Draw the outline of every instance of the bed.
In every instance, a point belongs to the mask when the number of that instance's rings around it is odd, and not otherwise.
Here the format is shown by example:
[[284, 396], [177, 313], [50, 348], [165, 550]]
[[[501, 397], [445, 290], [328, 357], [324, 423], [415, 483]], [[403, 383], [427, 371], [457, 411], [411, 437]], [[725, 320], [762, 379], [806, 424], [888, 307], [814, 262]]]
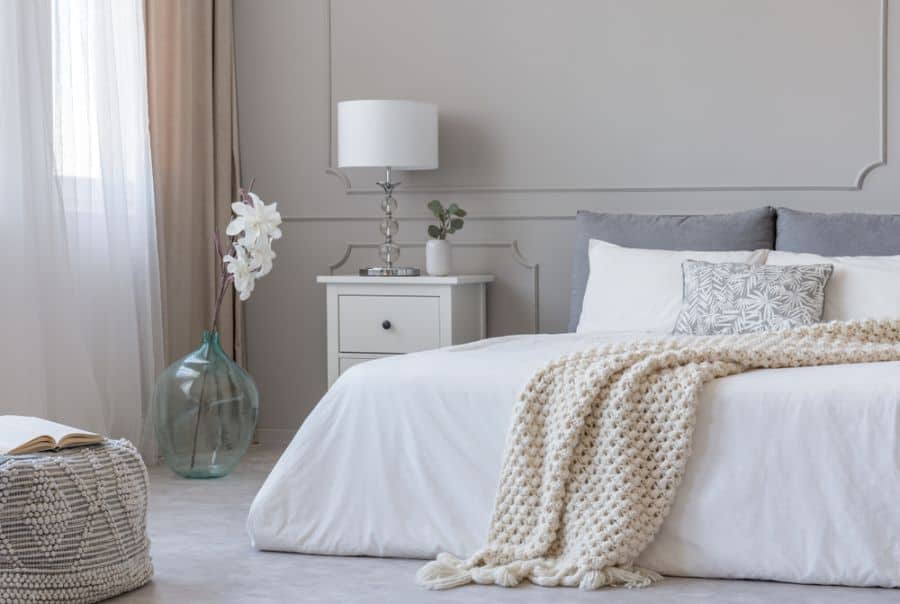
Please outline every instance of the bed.
[[[656, 537], [637, 562], [665, 575], [779, 580], [791, 582], [893, 587], [900, 584], [900, 363], [888, 362], [753, 371], [715, 380], [702, 389], [690, 461], [670, 513]], [[489, 523], [511, 414], [518, 393], [535, 371], [561, 355], [610, 342], [649, 338], [647, 333], [590, 331], [586, 333], [510, 336], [449, 348], [381, 359], [353, 367], [339, 378], [303, 425], [253, 501], [247, 524], [252, 543], [257, 549], [320, 554], [432, 558], [441, 551], [465, 558], [482, 545]]]
[[[669, 519], [638, 562], [665, 575], [769, 579], [795, 582], [900, 587], [900, 363], [876, 363], [827, 367], [765, 370], [719, 379], [702, 392], [692, 457]], [[612, 339], [608, 336], [564, 334], [497, 338], [462, 346], [384, 359], [356, 366], [339, 378], [302, 427], [256, 497], [247, 522], [252, 541], [257, 549], [323, 554], [431, 558], [444, 550], [465, 557], [480, 547], [488, 527], [510, 413], [518, 391], [536, 369], [558, 355]]]

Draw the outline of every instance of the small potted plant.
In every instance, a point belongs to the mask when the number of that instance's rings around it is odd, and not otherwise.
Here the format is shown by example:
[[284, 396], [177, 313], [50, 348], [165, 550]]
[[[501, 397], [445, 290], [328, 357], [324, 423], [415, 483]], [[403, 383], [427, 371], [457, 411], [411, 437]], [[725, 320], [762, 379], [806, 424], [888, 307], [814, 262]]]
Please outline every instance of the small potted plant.
[[446, 236], [463, 228], [466, 212], [455, 203], [450, 204], [446, 209], [439, 200], [432, 200], [426, 205], [438, 221], [438, 224], [429, 225], [427, 231], [431, 239], [426, 242], [426, 271], [429, 275], [438, 276], [445, 276], [451, 273], [451, 246]]

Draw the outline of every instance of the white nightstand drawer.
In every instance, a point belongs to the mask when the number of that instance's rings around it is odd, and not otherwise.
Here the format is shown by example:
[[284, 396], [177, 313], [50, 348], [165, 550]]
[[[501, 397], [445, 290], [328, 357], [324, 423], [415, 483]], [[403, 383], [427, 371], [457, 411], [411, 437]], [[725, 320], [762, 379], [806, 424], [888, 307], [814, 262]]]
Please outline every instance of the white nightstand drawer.
[[374, 353], [406, 353], [440, 347], [440, 298], [436, 296], [338, 295], [339, 352]]

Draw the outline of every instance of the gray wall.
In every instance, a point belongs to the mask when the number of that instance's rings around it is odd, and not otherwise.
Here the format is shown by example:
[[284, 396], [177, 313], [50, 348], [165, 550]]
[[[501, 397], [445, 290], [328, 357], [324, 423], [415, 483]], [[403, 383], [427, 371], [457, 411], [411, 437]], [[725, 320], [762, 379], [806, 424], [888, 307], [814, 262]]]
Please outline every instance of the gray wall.
[[[532, 331], [563, 331], [567, 320], [571, 233], [576, 209], [632, 212], [727, 212], [767, 204], [825, 211], [837, 210], [900, 212], [900, 169], [886, 161], [895, 148], [898, 120], [888, 119], [897, 99], [900, 11], [892, 0], [235, 0], [241, 152], [245, 182], [255, 176], [256, 190], [268, 201], [278, 201], [286, 222], [274, 272], [259, 283], [247, 308], [250, 369], [261, 387], [260, 435], [264, 439], [289, 438], [325, 390], [325, 289], [314, 278], [341, 260], [350, 245], [376, 242], [379, 196], [372, 185], [379, 175], [365, 170], [333, 171], [333, 113], [334, 102], [350, 98], [414, 98], [438, 103], [441, 113], [441, 169], [400, 175], [401, 242], [422, 243], [427, 216], [423, 203], [434, 197], [457, 202], [471, 212], [466, 227], [454, 240], [456, 265], [462, 272], [489, 271], [499, 276], [489, 293], [489, 332], [492, 335]], [[374, 261], [372, 248], [352, 246], [342, 273]], [[422, 247], [409, 247], [402, 258], [407, 263], [423, 265]]]

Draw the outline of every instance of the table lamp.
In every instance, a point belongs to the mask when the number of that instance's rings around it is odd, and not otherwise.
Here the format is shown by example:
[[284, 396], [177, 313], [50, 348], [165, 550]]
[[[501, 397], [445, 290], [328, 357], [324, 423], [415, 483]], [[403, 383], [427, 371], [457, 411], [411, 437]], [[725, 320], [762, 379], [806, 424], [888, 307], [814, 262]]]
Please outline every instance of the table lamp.
[[376, 183], [384, 190], [385, 197], [381, 205], [384, 215], [380, 227], [384, 240], [379, 249], [382, 265], [360, 269], [360, 276], [416, 276], [420, 274], [419, 268], [394, 266], [400, 255], [400, 247], [394, 240], [399, 228], [398, 222], [394, 215], [398, 205], [391, 193], [401, 182], [392, 182], [392, 170], [428, 170], [438, 168], [438, 113], [436, 104], [403, 100], [352, 100], [337, 103], [338, 168], [373, 167], [384, 168], [386, 172], [385, 180]]

